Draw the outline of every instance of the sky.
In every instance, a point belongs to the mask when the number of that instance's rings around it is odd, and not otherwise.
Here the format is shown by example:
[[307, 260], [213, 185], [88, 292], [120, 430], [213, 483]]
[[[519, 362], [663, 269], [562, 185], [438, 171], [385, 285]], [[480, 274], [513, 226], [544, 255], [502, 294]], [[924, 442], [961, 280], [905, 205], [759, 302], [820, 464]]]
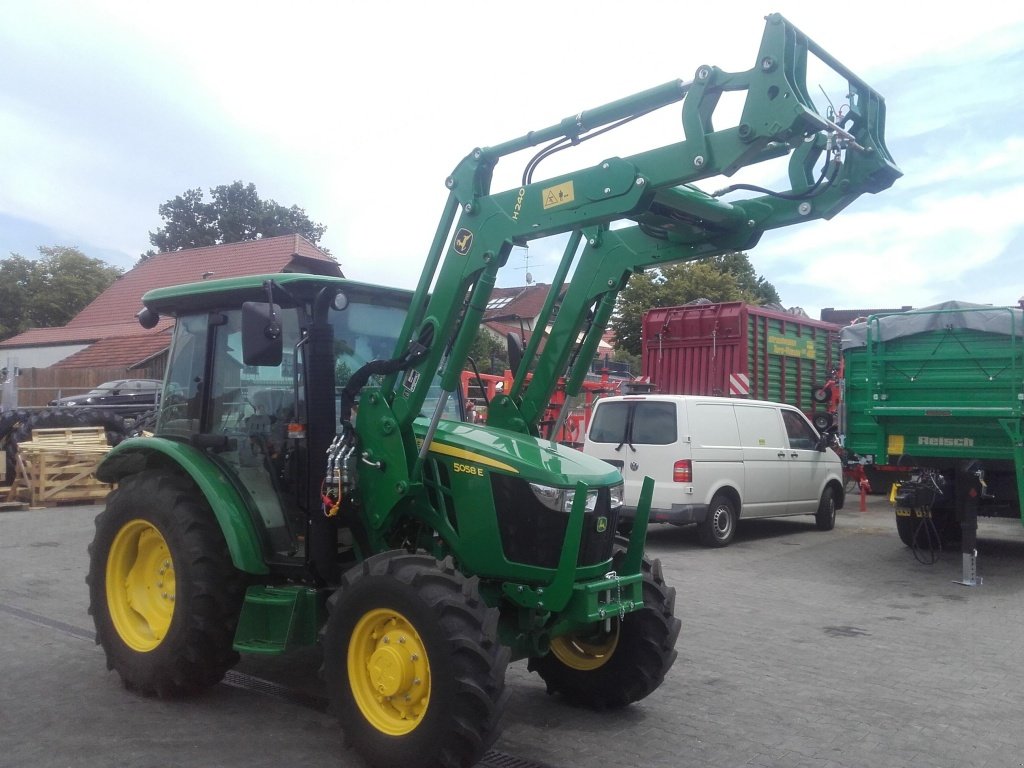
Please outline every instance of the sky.
[[[338, 259], [347, 278], [414, 288], [446, 198], [445, 177], [474, 147], [499, 144], [588, 109], [677, 78], [688, 81], [703, 63], [737, 73], [753, 66], [767, 13], [778, 11], [885, 97], [887, 111], [886, 144], [904, 176], [880, 195], [864, 195], [833, 219], [770, 231], [748, 253], [755, 270], [777, 288], [783, 303], [818, 317], [821, 308], [921, 307], [949, 300], [1015, 305], [1024, 288], [1024, 4], [978, 0], [956, 13], [925, 3], [865, 2], [845, 4], [797, 1], [708, 3], [668, 2], [417, 2], [141, 2], [0, 0], [0, 255], [36, 256], [39, 246], [76, 246], [88, 255], [128, 270], [150, 246], [149, 234], [162, 225], [157, 206], [189, 189], [252, 182], [263, 198], [301, 207], [328, 230], [320, 243]], [[537, 179], [679, 141], [678, 110], [668, 110], [543, 163]], [[536, 243], [513, 253], [497, 285], [552, 281], [561, 244]], [[501, 160], [491, 190], [515, 188], [529, 155]], [[750, 181], [770, 184], [774, 170], [756, 168]]]

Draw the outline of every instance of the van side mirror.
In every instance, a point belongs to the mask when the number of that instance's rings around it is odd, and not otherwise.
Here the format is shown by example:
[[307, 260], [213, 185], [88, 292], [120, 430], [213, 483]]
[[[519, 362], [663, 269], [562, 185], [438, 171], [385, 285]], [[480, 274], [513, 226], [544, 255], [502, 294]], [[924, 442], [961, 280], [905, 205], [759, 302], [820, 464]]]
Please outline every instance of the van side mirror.
[[244, 364], [250, 366], [277, 366], [281, 364], [283, 355], [283, 343], [280, 316], [281, 309], [279, 305], [262, 302], [242, 302], [242, 348]]
[[824, 452], [835, 443], [836, 437], [836, 427], [831, 427], [821, 432], [815, 447], [818, 452]]

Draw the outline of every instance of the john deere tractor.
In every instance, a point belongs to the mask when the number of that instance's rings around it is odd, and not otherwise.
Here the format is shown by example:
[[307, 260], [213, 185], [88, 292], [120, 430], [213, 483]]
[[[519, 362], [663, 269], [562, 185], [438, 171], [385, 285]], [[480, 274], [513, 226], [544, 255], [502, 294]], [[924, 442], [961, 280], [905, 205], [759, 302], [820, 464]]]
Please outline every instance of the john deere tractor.
[[[447, 180], [449, 198], [414, 292], [306, 274], [260, 275], [163, 288], [145, 294], [138, 320], [147, 327], [170, 315], [175, 327], [155, 435], [125, 440], [108, 454], [97, 475], [116, 486], [96, 523], [88, 582], [98, 641], [127, 688], [149, 695], [184, 696], [216, 684], [242, 653], [273, 654], [319, 642], [326, 685], [348, 739], [371, 766], [462, 768], [474, 764], [498, 735], [507, 664], [524, 658], [552, 692], [570, 702], [612, 709], [638, 701], [659, 688], [676, 657], [675, 593], [643, 551], [652, 483], [648, 481], [629, 540], [616, 536], [623, 481], [616, 468], [540, 437], [539, 423], [561, 378], [570, 396], [578, 392], [620, 291], [635, 270], [752, 247], [765, 230], [833, 215], [863, 193], [884, 190], [900, 175], [885, 149], [883, 99], [779, 15], [769, 16], [754, 68], [737, 74], [702, 65], [690, 82], [674, 81], [571, 117], [503, 144], [470, 152]], [[510, 343], [514, 383], [489, 403], [486, 425], [459, 420], [459, 381], [497, 277], [515, 244], [569, 235], [548, 301], [527, 346]], [[661, 107], [681, 103], [684, 140], [541, 181], [532, 179], [541, 159]], [[787, 155], [790, 188], [727, 202], [739, 186], [711, 196], [693, 183]], [[805, 81], [811, 54], [840, 76], [847, 90], [841, 108], [816, 109]], [[492, 171], [499, 158], [543, 144], [514, 189], [491, 192]], [[739, 125], [715, 130], [711, 114], [727, 90], [746, 94]]]

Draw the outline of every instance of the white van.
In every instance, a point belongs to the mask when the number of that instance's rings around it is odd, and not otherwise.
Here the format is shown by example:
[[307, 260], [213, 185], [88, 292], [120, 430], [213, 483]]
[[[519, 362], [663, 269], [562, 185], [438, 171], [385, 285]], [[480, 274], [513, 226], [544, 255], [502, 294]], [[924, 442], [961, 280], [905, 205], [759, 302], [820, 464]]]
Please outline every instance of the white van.
[[701, 543], [719, 548], [731, 542], [739, 518], [815, 514], [817, 528], [831, 531], [844, 500], [841, 460], [803, 414], [793, 406], [764, 401], [698, 396], [645, 394], [604, 398], [596, 403], [582, 451], [615, 465], [623, 475], [625, 486], [623, 518], [627, 527], [635, 511], [644, 477], [651, 476], [655, 482], [650, 521], [677, 524], [697, 523]]

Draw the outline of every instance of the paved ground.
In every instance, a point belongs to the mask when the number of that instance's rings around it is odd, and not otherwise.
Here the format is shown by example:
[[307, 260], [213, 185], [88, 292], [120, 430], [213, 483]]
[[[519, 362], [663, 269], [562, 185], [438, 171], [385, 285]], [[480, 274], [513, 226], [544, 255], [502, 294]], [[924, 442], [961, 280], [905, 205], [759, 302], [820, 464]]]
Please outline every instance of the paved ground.
[[[1024, 633], [1024, 529], [1014, 521], [982, 521], [980, 533], [979, 587], [960, 586], [961, 558], [954, 552], [931, 566], [920, 565], [897, 539], [887, 502], [872, 496], [868, 511], [843, 510], [833, 533], [816, 532], [810, 518], [752, 522], [742, 526], [732, 547], [712, 551], [699, 547], [694, 530], [652, 527], [649, 550], [664, 561], [666, 579], [678, 589], [677, 612], [683, 621], [678, 660], [665, 684], [646, 700], [620, 713], [595, 713], [572, 709], [545, 695], [542, 682], [519, 662], [507, 672], [511, 701], [492, 764], [516, 765], [517, 759], [562, 768], [593, 766], [851, 768], [1015, 768], [1024, 764], [1019, 646]], [[334, 719], [291, 693], [322, 697], [315, 653], [296, 654], [284, 659], [243, 662], [235, 676], [194, 701], [174, 702], [141, 699], [124, 691], [93, 642], [85, 585], [86, 551], [97, 506], [0, 513], [0, 766], [133, 766], [358, 767], [361, 761], [345, 750]], [[252, 687], [253, 678], [268, 681], [266, 688]]]

